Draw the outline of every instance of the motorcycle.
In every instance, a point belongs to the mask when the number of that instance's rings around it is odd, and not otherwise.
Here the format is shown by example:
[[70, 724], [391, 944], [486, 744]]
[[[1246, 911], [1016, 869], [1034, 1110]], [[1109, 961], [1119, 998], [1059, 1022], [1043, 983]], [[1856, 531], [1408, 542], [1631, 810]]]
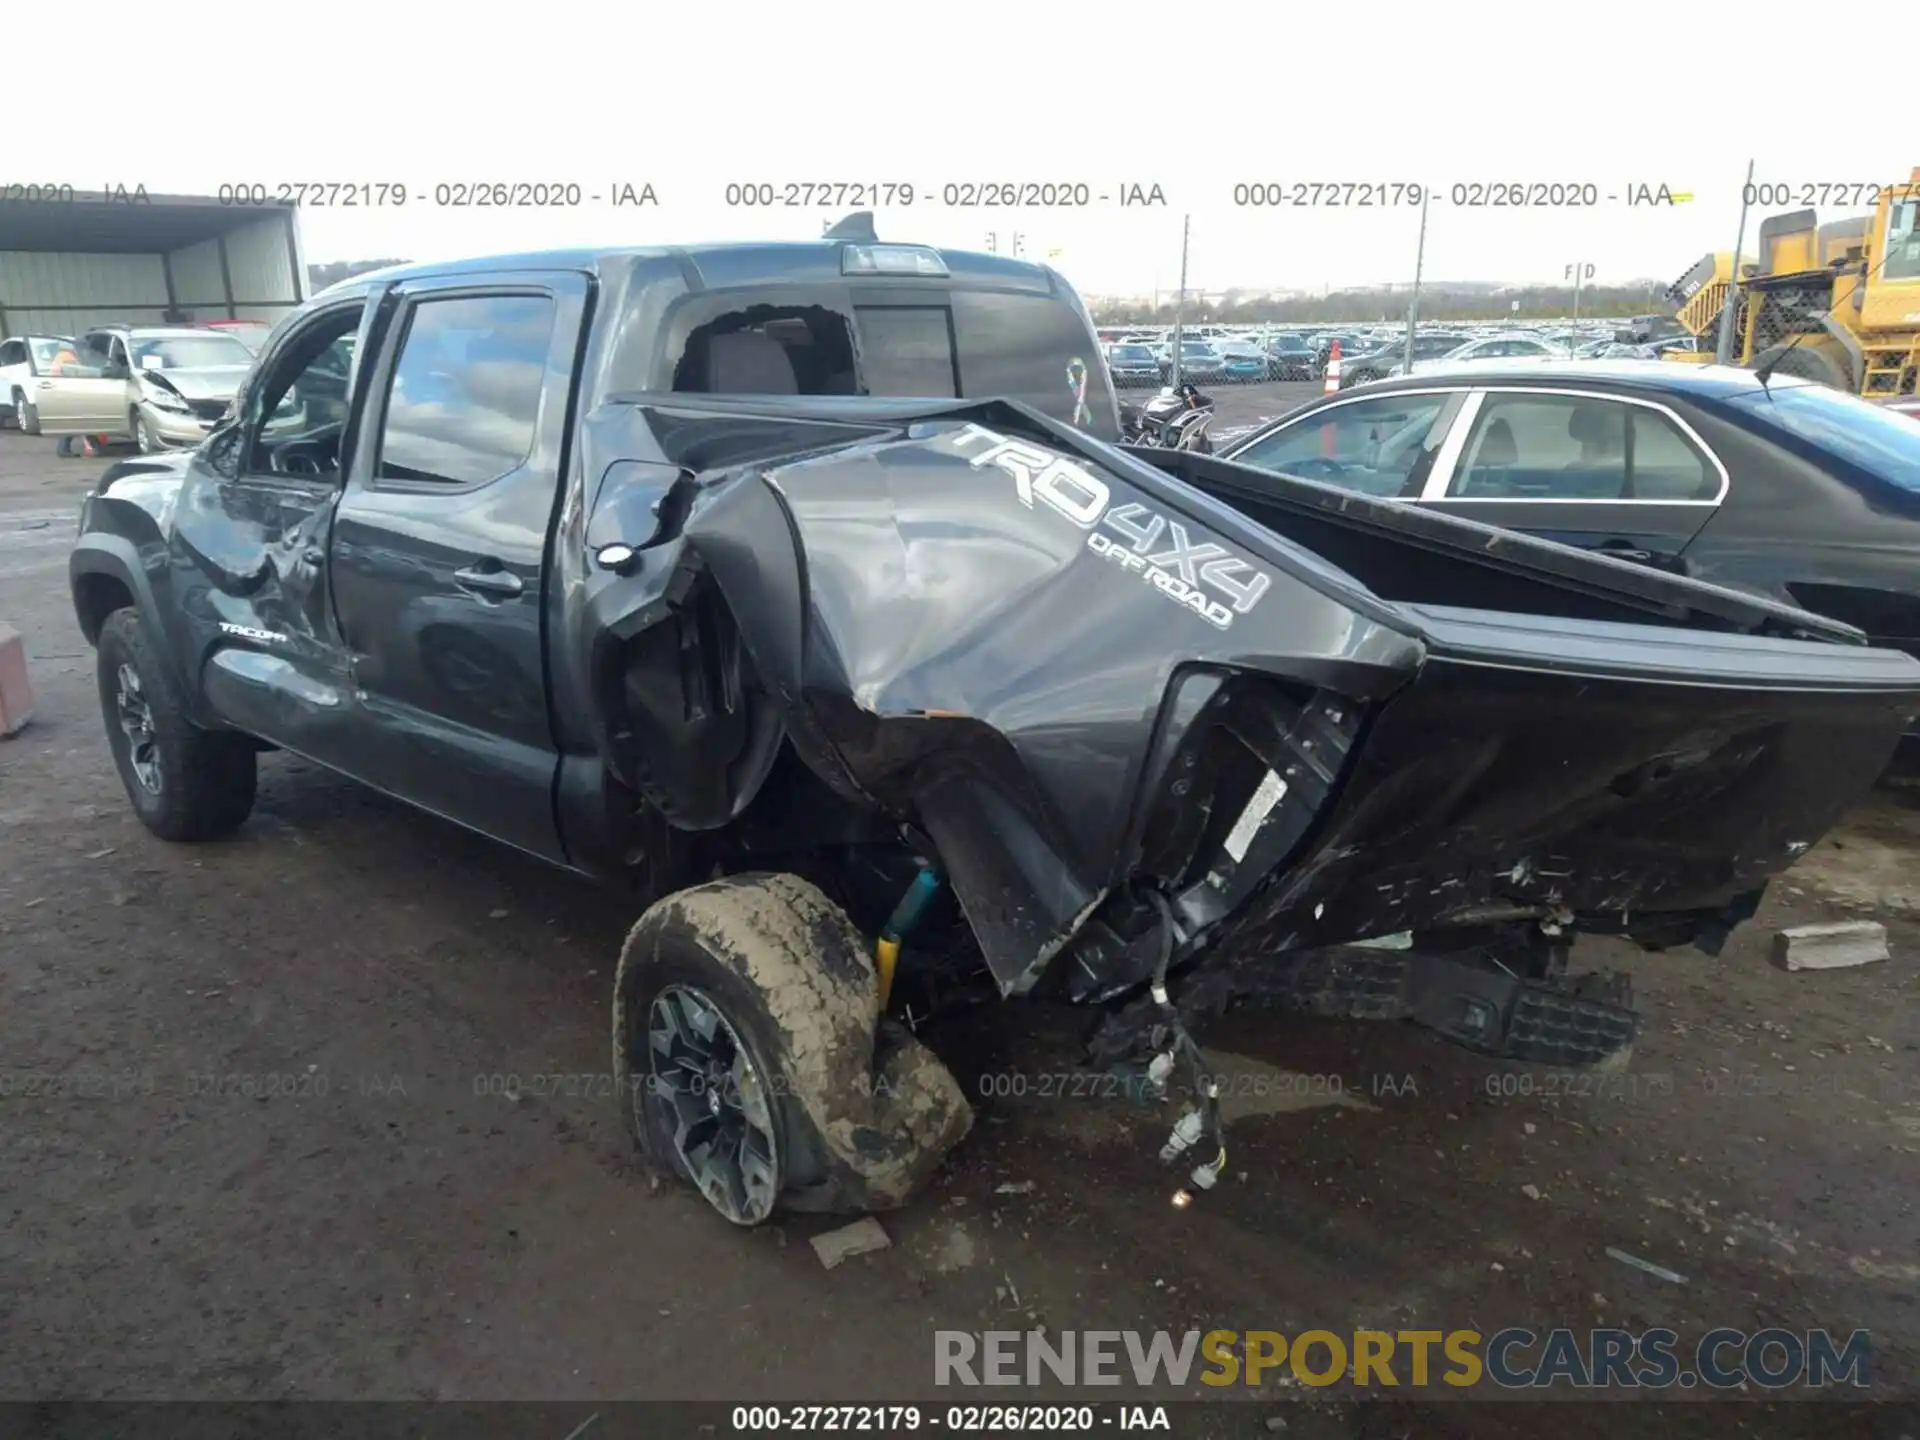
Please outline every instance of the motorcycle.
[[1214, 453], [1211, 441], [1206, 432], [1215, 415], [1215, 401], [1189, 383], [1168, 388], [1142, 406], [1121, 405], [1123, 443], [1153, 448], [1179, 449], [1204, 454]]

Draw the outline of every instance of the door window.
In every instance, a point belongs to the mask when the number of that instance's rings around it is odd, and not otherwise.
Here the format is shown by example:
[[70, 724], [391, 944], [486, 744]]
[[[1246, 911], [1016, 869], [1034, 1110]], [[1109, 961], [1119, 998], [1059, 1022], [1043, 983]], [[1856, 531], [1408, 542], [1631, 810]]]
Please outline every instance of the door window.
[[1553, 499], [1619, 500], [1626, 486], [1627, 407], [1599, 398], [1550, 395], [1489, 394], [1447, 492], [1451, 498], [1516, 500]]
[[1890, 202], [1888, 212], [1882, 278], [1890, 281], [1920, 279], [1920, 196]]
[[8, 367], [25, 363], [25, 349], [23, 341], [7, 341], [0, 344], [0, 367]]
[[411, 310], [384, 412], [377, 475], [380, 480], [462, 486], [485, 484], [517, 469], [531, 453], [555, 319], [554, 303], [549, 296], [463, 296], [418, 301]]
[[1326, 408], [1274, 432], [1230, 457], [1237, 463], [1328, 483], [1369, 495], [1388, 497], [1418, 494], [1464, 392], [1431, 392], [1387, 395]]
[[[340, 445], [348, 417], [353, 345], [365, 306], [357, 301], [314, 315], [295, 332], [255, 383], [245, 405], [254, 438], [250, 470], [256, 473], [335, 474], [341, 467]], [[223, 448], [217, 439], [212, 449], [216, 454]]]
[[1630, 406], [1630, 440], [1627, 493], [1630, 498], [1642, 500], [1713, 500], [1720, 489], [1720, 476], [1699, 449], [1684, 436], [1672, 420], [1658, 412]]
[[1448, 498], [1518, 501], [1539, 500], [1711, 500], [1718, 491], [1719, 474], [1671, 420], [1660, 412], [1597, 396], [1489, 394], [1446, 492]]

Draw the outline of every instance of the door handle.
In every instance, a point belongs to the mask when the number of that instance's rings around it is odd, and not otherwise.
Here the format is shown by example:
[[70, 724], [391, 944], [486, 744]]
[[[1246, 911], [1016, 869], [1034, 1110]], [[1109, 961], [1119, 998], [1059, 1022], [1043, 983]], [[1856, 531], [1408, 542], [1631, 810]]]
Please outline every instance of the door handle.
[[455, 572], [454, 579], [459, 588], [484, 596], [511, 597], [523, 594], [524, 584], [518, 576], [503, 568], [484, 569], [471, 567]]
[[1596, 547], [1598, 552], [1619, 559], [1637, 563], [1648, 564], [1655, 563], [1658, 557], [1651, 551], [1633, 546], [1625, 542], [1611, 541], [1603, 543]]

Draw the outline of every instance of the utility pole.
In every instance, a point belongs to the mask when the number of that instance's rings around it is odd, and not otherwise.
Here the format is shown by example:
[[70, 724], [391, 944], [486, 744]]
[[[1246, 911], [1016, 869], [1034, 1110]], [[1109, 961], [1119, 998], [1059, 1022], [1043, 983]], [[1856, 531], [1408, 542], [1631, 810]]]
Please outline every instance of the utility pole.
[[1577, 327], [1579, 320], [1581, 291], [1584, 280], [1593, 277], [1595, 268], [1591, 262], [1576, 262], [1563, 271], [1563, 278], [1569, 274], [1574, 282], [1573, 309], [1572, 323]]
[[1183, 215], [1181, 263], [1179, 286], [1176, 303], [1172, 347], [1170, 379], [1173, 387], [1178, 388], [1182, 382], [1183, 334], [1184, 312], [1187, 291], [1190, 215]]
[[1407, 333], [1402, 373], [1411, 374], [1414, 361], [1414, 343], [1420, 294], [1423, 276], [1424, 248], [1428, 210], [1428, 195], [1423, 189], [1423, 195], [1416, 255], [1416, 269], [1411, 300], [1408, 309]]
[[1734, 328], [1738, 302], [1742, 251], [1749, 199], [1753, 192], [1754, 161], [1750, 159], [1746, 180], [1742, 190], [1742, 201], [1737, 236], [1732, 258], [1728, 290], [1720, 317], [1715, 354], [1716, 363], [1723, 365], [1731, 364], [1734, 339]]

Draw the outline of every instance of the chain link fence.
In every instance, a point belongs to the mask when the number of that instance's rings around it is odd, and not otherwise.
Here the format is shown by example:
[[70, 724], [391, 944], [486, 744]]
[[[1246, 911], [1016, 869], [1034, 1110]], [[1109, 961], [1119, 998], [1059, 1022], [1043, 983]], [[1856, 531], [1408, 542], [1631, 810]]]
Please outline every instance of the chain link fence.
[[[1648, 276], [1615, 285], [1593, 284], [1594, 265], [1583, 260], [1567, 264], [1565, 283], [1463, 286], [1394, 283], [1327, 291], [1317, 297], [1284, 291], [1209, 291], [1187, 285], [1184, 253], [1168, 257], [1168, 270], [1179, 264], [1184, 288], [1133, 297], [1088, 296], [1112, 381], [1119, 392], [1159, 389], [1175, 379], [1174, 348], [1179, 343], [1179, 379], [1205, 388], [1312, 382], [1324, 385], [1337, 340], [1340, 389], [1384, 378], [1414, 364], [1438, 360], [1471, 345], [1480, 347], [1471, 358], [1599, 356], [1608, 347], [1631, 343], [1651, 351], [1651, 342], [1679, 337], [1662, 281]], [[1046, 257], [1020, 232], [990, 235], [990, 248], [1028, 258]], [[1418, 275], [1424, 255], [1409, 247], [1406, 275]], [[1206, 237], [1199, 224], [1191, 225], [1193, 244], [1201, 248]]]

